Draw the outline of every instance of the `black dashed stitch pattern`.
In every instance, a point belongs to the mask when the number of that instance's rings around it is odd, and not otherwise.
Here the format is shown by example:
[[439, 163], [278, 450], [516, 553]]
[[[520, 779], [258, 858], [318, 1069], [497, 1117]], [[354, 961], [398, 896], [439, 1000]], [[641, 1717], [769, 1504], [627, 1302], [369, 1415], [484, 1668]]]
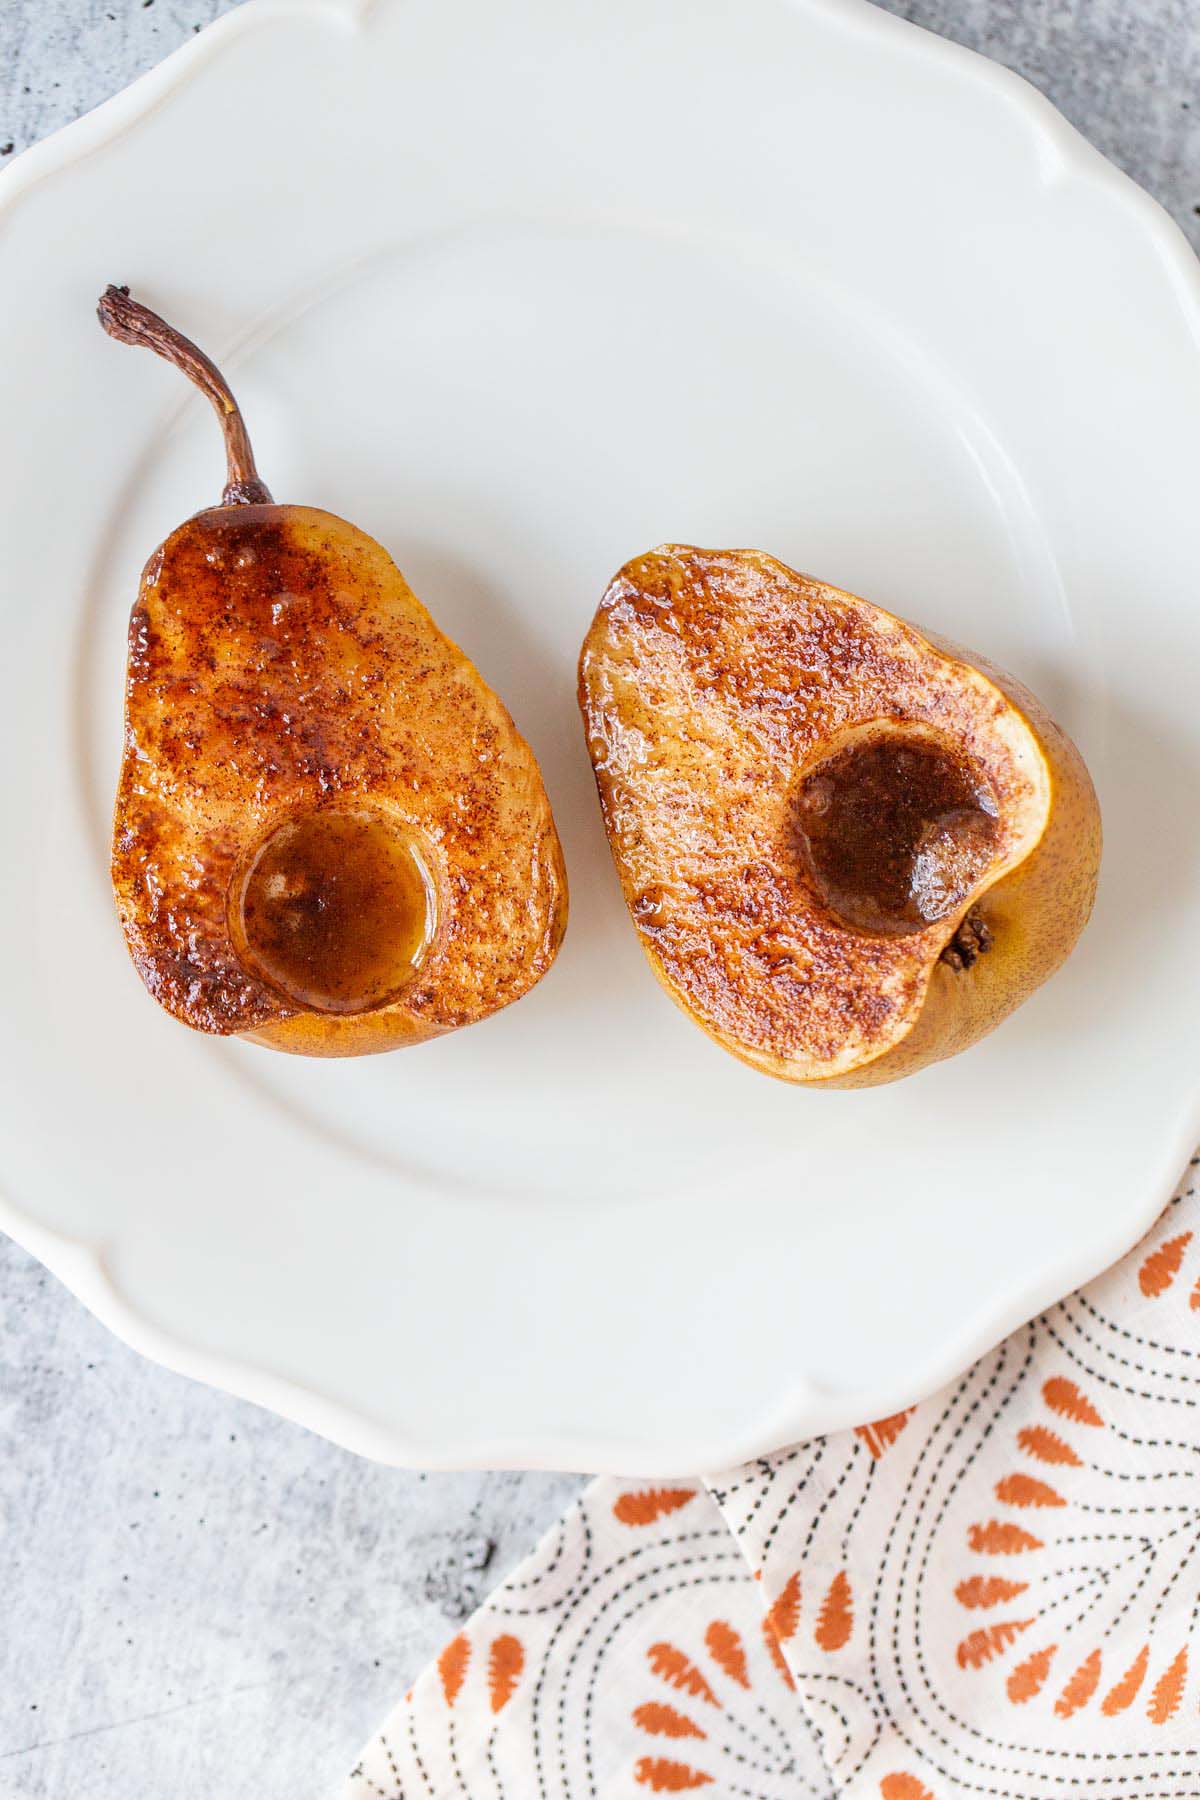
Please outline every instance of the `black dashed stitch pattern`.
[[390, 1743], [385, 1736], [381, 1734], [380, 1741], [387, 1759], [390, 1773], [396, 1785], [395, 1800], [403, 1800], [403, 1784], [397, 1764]]
[[849, 1553], [849, 1544], [854, 1528], [871, 1493], [875, 1471], [878, 1465], [876, 1459], [870, 1456], [860, 1439], [855, 1437], [853, 1449], [854, 1461], [859, 1462], [866, 1457], [866, 1473], [862, 1490], [848, 1521], [842, 1540], [842, 1560], [845, 1561]]
[[[721, 1562], [727, 1559], [719, 1553], [710, 1557], [702, 1556], [644, 1571], [605, 1602], [572, 1652], [562, 1678], [558, 1711], [560, 1762], [565, 1784], [566, 1778], [565, 1749], [565, 1715], [567, 1692], [571, 1674], [586, 1641], [610, 1607], [625, 1599], [635, 1586], [680, 1568], [696, 1567], [712, 1561]], [[636, 1606], [621, 1613], [600, 1643], [596, 1658], [602, 1659], [624, 1625], [653, 1599], [692, 1588], [729, 1585], [734, 1577], [727, 1571], [684, 1577], [642, 1599]], [[585, 1690], [584, 1709], [584, 1743], [585, 1771], [590, 1796], [596, 1795], [591, 1730], [598, 1662], [594, 1665]], [[744, 1572], [739, 1568], [736, 1579], [744, 1580]]]
[[829, 1441], [823, 1438], [816, 1440], [815, 1453], [803, 1478], [796, 1484], [778, 1512], [762, 1543], [761, 1564], [765, 1576], [770, 1549], [784, 1521], [806, 1490], [809, 1482], [820, 1465]]
[[[1064, 1302], [1056, 1310], [1058, 1315], [1095, 1354], [1143, 1376], [1156, 1377], [1168, 1382], [1177, 1382], [1194, 1386], [1200, 1386], [1195, 1375], [1189, 1370], [1151, 1369], [1141, 1362], [1105, 1349], [1071, 1312], [1068, 1303]], [[1093, 1378], [1107, 1385], [1117, 1385], [1102, 1370], [1088, 1369]], [[1047, 1314], [1046, 1324], [1054, 1337], [1051, 1319]], [[1154, 1399], [1171, 1397], [1145, 1394], [1141, 1397]], [[1189, 1404], [1196, 1405], [1196, 1400], [1189, 1400]]]
[[407, 1729], [414, 1760], [418, 1771], [432, 1800], [437, 1800], [436, 1793], [422, 1759], [416, 1737], [413, 1712], [410, 1705], [407, 1712]]
[[[639, 1613], [667, 1595], [689, 1587], [728, 1585], [732, 1582], [741, 1587], [747, 1579], [739, 1557], [739, 1572], [734, 1576], [717, 1574], [689, 1579], [646, 1594], [637, 1604], [615, 1622], [598, 1649], [587, 1691], [585, 1707], [585, 1736], [590, 1740], [591, 1721], [601, 1658], [622, 1628]], [[768, 1745], [759, 1738], [734, 1714], [722, 1707], [718, 1716], [719, 1722], [732, 1728], [748, 1738], [761, 1753], [775, 1762], [779, 1760]], [[725, 1753], [752, 1771], [775, 1776], [779, 1770], [755, 1761], [726, 1742], [720, 1745]], [[718, 1744], [710, 1709], [705, 1716], [708, 1741]], [[783, 1761], [787, 1760], [789, 1745], [777, 1721], [772, 1719], [783, 1743]], [[813, 1794], [819, 1791], [805, 1780], [804, 1786]], [[593, 1797], [597, 1791], [593, 1785], [589, 1792]], [[760, 1705], [759, 1713], [766, 1713]]]
[[[1117, 1380], [1094, 1368], [1056, 1332], [1047, 1318], [1046, 1330], [1052, 1340], [1075, 1367], [1079, 1368], [1092, 1379], [1132, 1397], [1152, 1402], [1196, 1408], [1200, 1403], [1193, 1396], [1177, 1394], [1156, 1394]], [[1134, 1364], [1123, 1358], [1116, 1358], [1125, 1368], [1137, 1368]]]
[[[1102, 1313], [1086, 1296], [1082, 1291], [1062, 1301], [1055, 1310], [1069, 1315], [1069, 1310], [1075, 1303], [1083, 1308], [1098, 1324], [1111, 1333], [1142, 1348], [1149, 1349], [1162, 1354], [1176, 1355], [1190, 1359], [1200, 1358], [1200, 1351], [1184, 1346], [1167, 1344], [1155, 1339], [1138, 1335]], [[1198, 1378], [1186, 1372], [1181, 1372], [1181, 1378], [1194, 1380]]]
[[836, 1481], [826, 1494], [824, 1499], [815, 1511], [801, 1551], [801, 1562], [806, 1561], [824, 1515], [838, 1496], [855, 1464], [853, 1458], [849, 1458], [845, 1463]]
[[[797, 1677], [798, 1681], [842, 1687], [853, 1693], [864, 1702], [870, 1712], [873, 1730], [870, 1741], [846, 1780], [851, 1780], [871, 1757], [882, 1736], [883, 1719], [875, 1696], [851, 1678], [823, 1670], [810, 1670]], [[852, 1737], [851, 1729], [847, 1724], [847, 1751]], [[819, 1742], [820, 1734], [814, 1722], [810, 1720], [810, 1729], [816, 1731]]]

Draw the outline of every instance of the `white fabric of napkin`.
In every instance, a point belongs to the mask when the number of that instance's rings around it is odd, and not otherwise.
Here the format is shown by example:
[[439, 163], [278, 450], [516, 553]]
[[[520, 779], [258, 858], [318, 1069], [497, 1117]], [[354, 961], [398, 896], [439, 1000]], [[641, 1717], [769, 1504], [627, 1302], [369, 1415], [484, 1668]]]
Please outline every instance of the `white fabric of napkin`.
[[700, 1793], [750, 1800], [946, 1800], [965, 1795], [1004, 1800], [1197, 1800], [1200, 1777], [1200, 1207], [1195, 1164], [1150, 1236], [1115, 1268], [1016, 1333], [943, 1391], [899, 1416], [799, 1445], [724, 1475], [665, 1485], [599, 1480], [421, 1676], [365, 1751], [343, 1800], [632, 1800], [639, 1795]]

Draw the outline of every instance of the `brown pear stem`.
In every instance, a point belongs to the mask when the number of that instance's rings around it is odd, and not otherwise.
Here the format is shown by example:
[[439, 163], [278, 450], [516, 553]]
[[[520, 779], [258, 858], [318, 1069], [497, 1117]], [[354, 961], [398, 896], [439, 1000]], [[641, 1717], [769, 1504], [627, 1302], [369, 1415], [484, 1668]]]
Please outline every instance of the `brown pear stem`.
[[222, 426], [227, 454], [227, 482], [223, 494], [223, 504], [271, 504], [272, 496], [258, 475], [246, 427], [232, 391], [218, 368], [195, 344], [164, 321], [159, 315], [130, 297], [128, 287], [108, 285], [96, 308], [101, 325], [111, 337], [123, 343], [148, 347], [185, 374], [213, 405]]

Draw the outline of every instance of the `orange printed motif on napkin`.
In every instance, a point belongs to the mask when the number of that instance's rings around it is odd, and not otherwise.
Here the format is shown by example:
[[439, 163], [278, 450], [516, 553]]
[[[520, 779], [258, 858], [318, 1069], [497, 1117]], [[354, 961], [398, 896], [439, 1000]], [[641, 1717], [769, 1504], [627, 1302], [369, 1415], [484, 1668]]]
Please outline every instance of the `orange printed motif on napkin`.
[[956, 1382], [911, 1411], [882, 1454], [879, 1426], [797, 1447], [710, 1487], [760, 1580], [766, 1606], [799, 1576], [807, 1589], [846, 1573], [859, 1601], [833, 1681], [817, 1634], [783, 1646], [837, 1793], [855, 1797], [929, 1792], [940, 1800], [980, 1792], [1001, 1800], [1047, 1800], [1071, 1791], [1191, 1800], [1200, 1792], [1200, 1671], [1194, 1644], [1200, 1612], [1200, 1318], [1190, 1302], [1200, 1273], [1195, 1167], [1149, 1238], [1111, 1271], [1018, 1332]]
[[1015, 1334], [938, 1395], [889, 1418], [797, 1446], [705, 1483], [595, 1483], [529, 1561], [450, 1643], [365, 1753], [346, 1798], [568, 1800], [601, 1793], [832, 1800], [1056, 1800], [1065, 1793], [1104, 1795], [1104, 1800], [1197, 1800], [1200, 1784], [1200, 1207], [1190, 1177], [1150, 1236], [1117, 1267]]
[[[711, 1497], [700, 1483], [665, 1486], [597, 1481], [530, 1558], [439, 1655], [366, 1750], [346, 1789], [346, 1800], [558, 1800], [590, 1794], [744, 1796], [750, 1780], [756, 1800], [785, 1800], [834, 1793], [817, 1742], [776, 1639], [766, 1633], [760, 1592]], [[780, 1633], [795, 1629], [796, 1611], [785, 1596], [775, 1611]]]

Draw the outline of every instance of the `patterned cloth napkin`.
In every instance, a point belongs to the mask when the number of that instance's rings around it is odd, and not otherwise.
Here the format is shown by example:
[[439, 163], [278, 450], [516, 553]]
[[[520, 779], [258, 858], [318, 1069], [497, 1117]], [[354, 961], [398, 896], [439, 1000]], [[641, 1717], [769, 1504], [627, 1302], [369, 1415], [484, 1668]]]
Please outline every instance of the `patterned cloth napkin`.
[[365, 1751], [344, 1800], [610, 1800], [698, 1791], [751, 1800], [948, 1800], [959, 1795], [1011, 1800], [1196, 1800], [1200, 1785], [1200, 1217], [1193, 1163], [1184, 1185], [1146, 1241], [1114, 1269], [1024, 1328], [930, 1400], [894, 1417], [800, 1445], [722, 1476], [660, 1485], [599, 1480], [425, 1672]]

